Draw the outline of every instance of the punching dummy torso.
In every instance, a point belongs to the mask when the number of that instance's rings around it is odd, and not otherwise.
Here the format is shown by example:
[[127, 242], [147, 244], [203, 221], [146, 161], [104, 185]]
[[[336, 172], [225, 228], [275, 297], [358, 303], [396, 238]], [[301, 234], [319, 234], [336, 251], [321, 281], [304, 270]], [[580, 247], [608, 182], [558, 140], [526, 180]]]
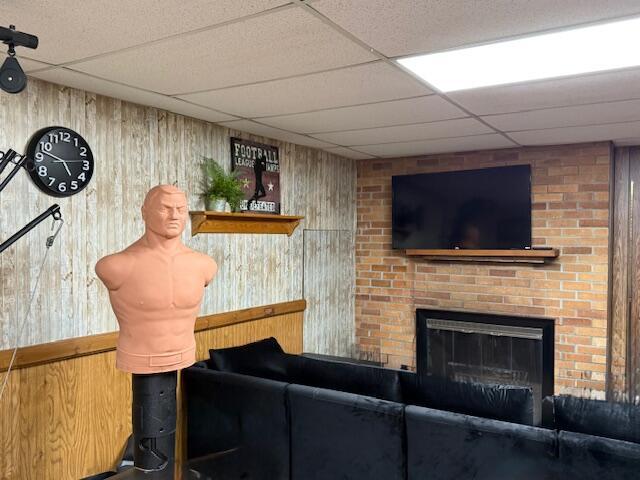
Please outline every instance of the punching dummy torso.
[[184, 193], [172, 186], [159, 186], [148, 193], [143, 210], [146, 227], [145, 235], [121, 252], [102, 258], [96, 266], [96, 272], [108, 289], [110, 301], [120, 327], [117, 349], [117, 368], [128, 372], [142, 374], [178, 370], [195, 363], [194, 323], [199, 310], [205, 288], [218, 270], [215, 261], [209, 257], [186, 247], [179, 241], [188, 215]]

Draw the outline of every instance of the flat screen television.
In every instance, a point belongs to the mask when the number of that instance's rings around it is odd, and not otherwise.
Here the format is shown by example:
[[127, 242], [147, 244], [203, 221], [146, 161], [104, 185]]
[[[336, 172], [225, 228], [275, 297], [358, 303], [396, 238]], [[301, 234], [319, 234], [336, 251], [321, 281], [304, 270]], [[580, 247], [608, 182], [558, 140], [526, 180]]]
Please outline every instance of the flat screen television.
[[512, 166], [461, 171], [392, 176], [392, 243], [394, 249], [523, 249], [531, 247], [531, 165]]

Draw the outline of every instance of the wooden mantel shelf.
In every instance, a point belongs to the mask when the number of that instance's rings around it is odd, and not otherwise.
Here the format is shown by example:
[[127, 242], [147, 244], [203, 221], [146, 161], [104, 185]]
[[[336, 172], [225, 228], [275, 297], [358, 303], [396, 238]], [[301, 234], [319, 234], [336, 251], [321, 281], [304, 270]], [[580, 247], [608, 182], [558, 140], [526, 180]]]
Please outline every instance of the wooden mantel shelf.
[[267, 214], [245, 213], [235, 213], [204, 211], [190, 211], [192, 225], [191, 230], [192, 236], [201, 233], [237, 233], [286, 234], [290, 237], [296, 228], [304, 217], [300, 216], [291, 216]]
[[545, 263], [554, 259], [559, 255], [558, 249], [533, 249], [511, 250], [486, 250], [454, 249], [450, 250], [444, 249], [407, 249], [405, 252], [407, 256], [420, 257], [427, 260], [452, 261], [481, 262], [516, 263], [534, 263], [538, 264]]

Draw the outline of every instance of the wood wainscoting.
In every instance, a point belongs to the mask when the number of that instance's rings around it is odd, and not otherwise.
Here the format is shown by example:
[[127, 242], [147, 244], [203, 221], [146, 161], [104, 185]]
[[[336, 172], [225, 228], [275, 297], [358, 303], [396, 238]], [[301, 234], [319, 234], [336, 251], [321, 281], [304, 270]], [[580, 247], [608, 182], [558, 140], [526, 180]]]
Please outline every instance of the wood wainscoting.
[[[8, 384], [0, 402], [0, 480], [54, 479], [73, 480], [112, 469], [131, 430], [131, 376], [115, 369], [115, 346], [118, 332], [77, 338], [19, 349]], [[295, 301], [200, 317], [196, 323], [197, 359], [208, 359], [208, 349], [239, 345], [271, 336], [276, 338], [288, 353], [301, 353], [303, 342], [303, 317], [306, 306], [305, 300]], [[13, 351], [0, 351], [0, 372], [6, 372]], [[177, 459], [182, 450], [179, 419]]]

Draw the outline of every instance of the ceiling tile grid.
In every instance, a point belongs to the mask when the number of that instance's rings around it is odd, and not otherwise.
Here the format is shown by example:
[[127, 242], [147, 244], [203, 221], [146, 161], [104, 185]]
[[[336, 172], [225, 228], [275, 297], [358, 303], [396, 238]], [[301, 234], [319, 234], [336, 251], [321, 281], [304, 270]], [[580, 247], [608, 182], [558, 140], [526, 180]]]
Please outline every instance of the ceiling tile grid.
[[626, 16], [640, 14], [640, 3], [636, 0], [617, 0], [613, 2], [597, 0], [488, 0], [471, 2], [467, 0], [317, 0], [310, 6], [364, 42], [388, 57], [403, 56], [420, 53], [427, 53], [542, 31]]
[[451, 137], [458, 137], [490, 133], [494, 131], [482, 123], [472, 118], [458, 119], [398, 126], [365, 129], [361, 130], [350, 130], [337, 132], [312, 134], [313, 137], [345, 146], [352, 146], [415, 141]]
[[447, 93], [436, 92], [394, 63], [396, 56], [432, 52], [583, 24], [640, 15], [640, 3], [636, 0], [601, 1], [597, 0], [489, 0], [477, 3], [460, 0], [306, 0], [192, 0], [188, 3], [175, 0], [114, 0], [110, 2], [60, 0], [54, 9], [45, 10], [38, 2], [1, 2], [0, 17], [41, 38], [38, 50], [19, 49], [18, 54], [27, 73], [37, 78], [180, 113], [260, 135], [323, 149], [350, 158], [389, 157], [529, 145], [609, 140], [627, 144], [640, 139], [640, 68]]
[[464, 112], [450, 103], [435, 95], [376, 103], [291, 115], [262, 118], [259, 122], [276, 127], [304, 133], [317, 133], [390, 126], [459, 118], [466, 116]]
[[181, 36], [179, 40], [164, 41], [74, 64], [71, 68], [107, 79], [121, 82], [164, 94], [178, 94], [246, 84], [321, 71], [375, 60], [374, 55], [355, 43], [336, 33], [329, 26], [301, 8], [289, 8], [247, 19], [240, 23], [226, 24], [218, 28]]
[[33, 59], [58, 64], [115, 51], [195, 30], [212, 26], [287, 5], [289, 0], [192, 0], [188, 2], [160, 0], [82, 0], [57, 0], [53, 2], [31, 1], [10, 1], [0, 2], [0, 17], [5, 27], [10, 22], [16, 25], [17, 30], [37, 35], [40, 41], [39, 48], [28, 55]]
[[225, 122], [220, 123], [220, 125], [236, 130], [240, 130], [257, 135], [271, 138], [310, 147], [319, 148], [335, 147], [337, 145], [296, 133], [272, 127], [245, 119], [241, 120]]
[[60, 84], [106, 96], [119, 98], [123, 100], [143, 105], [152, 106], [214, 123], [237, 119], [237, 117], [205, 107], [170, 97], [104, 80], [65, 68], [60, 68], [49, 70], [44, 70], [32, 74], [33, 77], [53, 83]]
[[407, 76], [382, 60], [371, 63], [285, 79], [276, 80], [180, 96], [180, 98], [249, 118], [290, 114], [419, 96], [433, 93], [429, 88], [416, 80]]
[[412, 156], [448, 152], [507, 148], [517, 146], [515, 143], [498, 134], [486, 134], [481, 135], [418, 141], [412, 142], [392, 143], [363, 146], [357, 146], [358, 150], [368, 154], [383, 157]]

